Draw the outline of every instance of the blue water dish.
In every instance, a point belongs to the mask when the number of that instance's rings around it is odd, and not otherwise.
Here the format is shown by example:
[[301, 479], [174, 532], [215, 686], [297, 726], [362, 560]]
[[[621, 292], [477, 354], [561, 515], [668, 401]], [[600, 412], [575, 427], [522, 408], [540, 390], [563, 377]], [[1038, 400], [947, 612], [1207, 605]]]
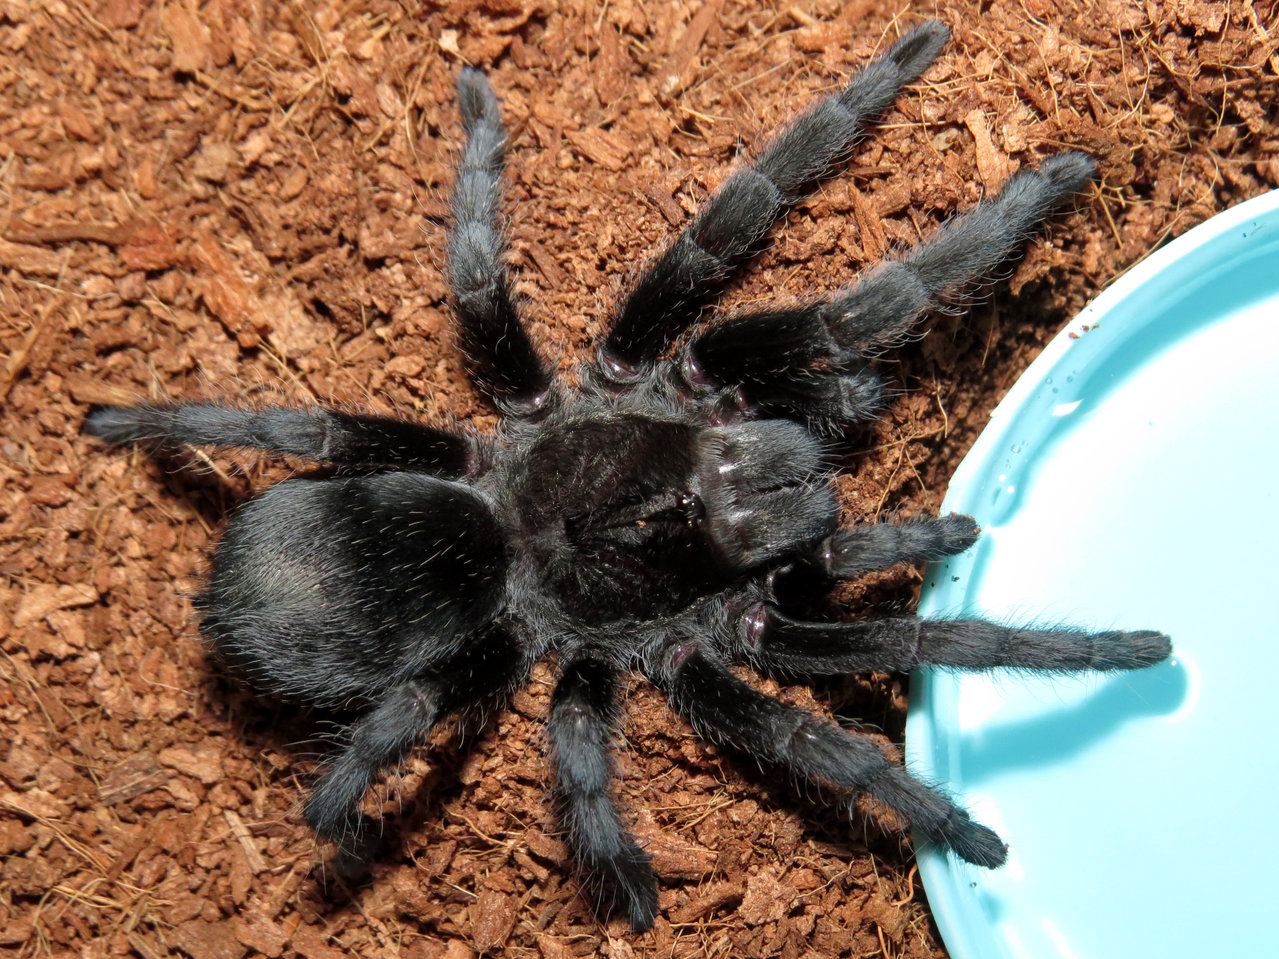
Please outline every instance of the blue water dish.
[[973, 551], [929, 569], [920, 612], [929, 616], [977, 615], [1015, 623], [1071, 623], [1095, 629], [1159, 628], [1173, 638], [1173, 659], [1141, 672], [1054, 677], [921, 670], [913, 681], [907, 731], [907, 764], [926, 780], [946, 782], [965, 806], [1010, 843], [1009, 863], [1000, 870], [982, 870], [933, 848], [920, 851], [920, 870], [937, 923], [954, 959], [1195, 957], [1219, 954], [1226, 928], [1232, 955], [1279, 955], [1279, 941], [1268, 911], [1279, 890], [1272, 864], [1279, 858], [1279, 831], [1270, 827], [1279, 780], [1274, 683], [1279, 673], [1279, 644], [1265, 598], [1275, 586], [1279, 535], [1279, 446], [1273, 433], [1279, 409], [1279, 196], [1279, 190], [1232, 208], [1157, 251], [1114, 284], [1057, 336], [1006, 397], [953, 479], [942, 510], [973, 514], [985, 532]]

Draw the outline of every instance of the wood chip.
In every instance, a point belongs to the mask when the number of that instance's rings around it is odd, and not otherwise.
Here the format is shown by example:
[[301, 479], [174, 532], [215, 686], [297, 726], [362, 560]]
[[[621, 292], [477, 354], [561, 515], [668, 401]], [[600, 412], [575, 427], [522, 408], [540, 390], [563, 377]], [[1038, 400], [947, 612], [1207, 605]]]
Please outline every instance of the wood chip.
[[661, 82], [662, 92], [668, 96], [674, 95], [691, 83], [696, 69], [698, 51], [710, 27], [718, 19], [724, 0], [707, 0], [693, 17], [665, 66]]
[[11, 269], [27, 275], [56, 276], [64, 269], [67, 257], [61, 253], [46, 250], [36, 246], [19, 243], [14, 243], [0, 239], [0, 268]]
[[611, 171], [616, 172], [623, 169], [630, 154], [629, 146], [623, 138], [608, 131], [597, 129], [585, 129], [576, 131], [565, 131], [565, 136], [585, 157]]
[[699, 894], [683, 906], [670, 911], [668, 917], [671, 924], [685, 924], [709, 917], [718, 911], [738, 904], [742, 899], [743, 893], [741, 887], [735, 883], [724, 882], [714, 884]]
[[482, 954], [499, 950], [505, 943], [514, 927], [518, 908], [518, 898], [489, 890], [482, 890], [470, 910], [473, 942], [476, 950]]
[[140, 755], [125, 760], [114, 766], [100, 782], [98, 793], [100, 801], [107, 806], [116, 805], [163, 786], [173, 774], [160, 765], [150, 753], [145, 752]]
[[265, 860], [259, 851], [252, 835], [240, 816], [233, 810], [227, 808], [224, 812], [224, 816], [233, 834], [241, 844], [250, 868], [255, 874], [264, 872], [268, 868]]
[[993, 195], [1006, 181], [1011, 171], [1007, 159], [994, 145], [984, 111], [980, 109], [974, 109], [965, 114], [964, 121], [973, 137], [976, 151], [976, 161], [978, 172], [987, 191]]
[[13, 625], [17, 628], [24, 628], [38, 622], [55, 610], [68, 609], [90, 605], [98, 601], [100, 595], [93, 586], [86, 584], [58, 585], [47, 584], [40, 584], [33, 587], [23, 595], [13, 616]]
[[179, 2], [167, 4], [162, 10], [162, 22], [173, 48], [172, 66], [175, 71], [193, 73], [204, 69], [209, 65], [210, 33], [197, 12]]

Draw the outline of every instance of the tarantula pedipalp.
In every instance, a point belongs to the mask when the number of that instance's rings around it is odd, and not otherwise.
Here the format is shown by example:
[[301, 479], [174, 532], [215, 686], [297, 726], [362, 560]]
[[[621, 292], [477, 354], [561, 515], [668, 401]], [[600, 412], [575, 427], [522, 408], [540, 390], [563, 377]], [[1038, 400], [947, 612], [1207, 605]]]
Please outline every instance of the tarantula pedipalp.
[[358, 848], [367, 826], [358, 805], [376, 775], [405, 756], [446, 715], [478, 711], [510, 695], [540, 658], [554, 653], [560, 670], [548, 722], [557, 794], [570, 848], [588, 873], [614, 894], [637, 931], [651, 926], [657, 911], [656, 880], [646, 855], [626, 828], [611, 791], [619, 677], [638, 668], [698, 730], [846, 799], [867, 792], [970, 862], [993, 868], [1006, 858], [1004, 843], [939, 791], [916, 781], [870, 740], [760, 693], [734, 675], [729, 665], [809, 676], [930, 664], [975, 669], [1009, 665], [1036, 670], [1137, 669], [1166, 659], [1170, 641], [1160, 633], [1016, 628], [978, 620], [814, 621], [809, 602], [838, 582], [868, 570], [955, 554], [974, 543], [977, 525], [966, 515], [838, 529], [826, 436], [875, 418], [881, 386], [867, 358], [910, 332], [922, 316], [985, 278], [1093, 175], [1093, 162], [1080, 152], [1052, 156], [900, 258], [883, 263], [847, 289], [792, 307], [738, 313], [702, 327], [699, 314], [758, 248], [775, 221], [837, 165], [861, 130], [934, 61], [949, 35], [941, 23], [927, 21], [798, 118], [753, 161], [730, 176], [683, 232], [639, 278], [612, 318], [596, 357], [571, 390], [550, 372], [523, 328], [504, 268], [498, 214], [505, 137], [496, 98], [481, 73], [464, 68], [457, 83], [467, 140], [453, 195], [447, 262], [462, 345], [474, 378], [505, 416], [497, 435], [469, 435], [393, 419], [321, 409], [243, 409], [207, 402], [99, 408], [86, 427], [103, 440], [259, 448], [338, 465], [338, 475], [299, 476], [268, 489], [233, 516], [213, 559], [210, 582], [199, 600], [202, 630], [216, 653], [262, 691], [312, 705], [357, 705], [366, 709], [305, 805], [305, 817], [319, 835]]

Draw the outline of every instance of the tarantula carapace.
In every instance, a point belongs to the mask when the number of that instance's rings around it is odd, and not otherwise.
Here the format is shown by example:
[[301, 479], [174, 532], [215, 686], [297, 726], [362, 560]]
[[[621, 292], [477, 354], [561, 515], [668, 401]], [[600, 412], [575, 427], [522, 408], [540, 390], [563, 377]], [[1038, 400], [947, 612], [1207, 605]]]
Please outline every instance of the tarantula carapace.
[[338, 465], [336, 474], [291, 478], [265, 491], [234, 515], [213, 559], [210, 583], [199, 599], [202, 631], [218, 655], [263, 691], [311, 704], [365, 708], [305, 805], [305, 818], [320, 836], [357, 847], [368, 826], [358, 807], [373, 778], [402, 759], [443, 717], [486, 710], [524, 682], [536, 660], [553, 653], [560, 670], [548, 721], [555, 790], [571, 852], [643, 931], [658, 911], [655, 875], [611, 796], [620, 676], [635, 668], [661, 689], [695, 729], [845, 800], [867, 793], [970, 862], [994, 868], [1005, 860], [1005, 844], [940, 792], [914, 779], [871, 739], [764, 695], [732, 672], [734, 663], [800, 677], [916, 667], [1132, 670], [1167, 657], [1170, 641], [1158, 632], [1021, 629], [978, 620], [814, 621], [812, 602], [837, 581], [896, 563], [936, 559], [968, 548], [979, 532], [967, 515], [838, 528], [828, 437], [876, 417], [882, 388], [867, 359], [912, 331], [920, 317], [983, 280], [1093, 175], [1093, 162], [1081, 153], [1060, 154], [1012, 177], [1002, 191], [846, 289], [797, 305], [737, 313], [703, 326], [698, 318], [784, 213], [844, 159], [860, 131], [932, 63], [949, 36], [943, 24], [929, 21], [911, 31], [836, 93], [820, 100], [727, 180], [670, 246], [643, 272], [611, 319], [597, 356], [571, 388], [552, 375], [522, 326], [502, 259], [499, 205], [505, 138], [497, 100], [484, 76], [468, 67], [457, 80], [466, 139], [453, 196], [447, 263], [462, 345], [474, 378], [505, 416], [497, 435], [475, 435], [327, 409], [246, 409], [206, 402], [102, 408], [89, 415], [87, 429], [104, 440], [258, 448]]

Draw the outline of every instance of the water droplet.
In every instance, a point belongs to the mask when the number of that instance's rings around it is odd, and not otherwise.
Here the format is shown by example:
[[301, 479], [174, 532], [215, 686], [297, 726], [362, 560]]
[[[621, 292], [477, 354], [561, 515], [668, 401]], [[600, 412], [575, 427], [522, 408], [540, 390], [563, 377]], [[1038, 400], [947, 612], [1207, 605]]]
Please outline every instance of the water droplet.
[[1014, 455], [1022, 453], [1022, 448], [1021, 444], [1014, 444], [1010, 449]]

